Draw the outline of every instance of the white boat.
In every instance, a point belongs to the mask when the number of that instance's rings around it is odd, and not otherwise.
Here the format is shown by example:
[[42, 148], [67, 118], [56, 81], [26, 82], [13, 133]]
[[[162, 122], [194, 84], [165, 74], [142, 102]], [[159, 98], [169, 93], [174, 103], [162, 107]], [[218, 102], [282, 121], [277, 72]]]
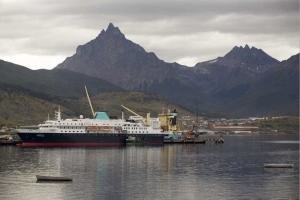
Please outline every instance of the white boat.
[[292, 164], [284, 163], [276, 164], [272, 163], [274, 164], [269, 163], [271, 164], [264, 164], [264, 167], [267, 168], [293, 168], [294, 165]]

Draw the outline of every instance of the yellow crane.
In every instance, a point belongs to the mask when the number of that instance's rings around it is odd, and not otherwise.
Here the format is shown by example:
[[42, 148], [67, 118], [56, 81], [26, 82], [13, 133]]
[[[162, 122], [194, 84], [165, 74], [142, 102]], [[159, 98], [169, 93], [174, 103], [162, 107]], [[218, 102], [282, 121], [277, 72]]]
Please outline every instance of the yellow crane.
[[85, 90], [86, 94], [89, 104], [93, 117], [93, 118], [97, 115], [95, 113], [90, 99], [86, 85], [85, 86]]

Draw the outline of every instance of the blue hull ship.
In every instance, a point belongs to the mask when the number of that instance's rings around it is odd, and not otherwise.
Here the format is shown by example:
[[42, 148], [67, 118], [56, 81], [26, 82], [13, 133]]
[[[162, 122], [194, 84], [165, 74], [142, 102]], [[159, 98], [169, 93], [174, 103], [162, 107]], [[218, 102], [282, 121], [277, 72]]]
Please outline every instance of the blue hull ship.
[[158, 119], [151, 119], [149, 125], [146, 125], [135, 117], [135, 120], [114, 119], [110, 119], [106, 112], [97, 112], [94, 119], [80, 117], [75, 119], [62, 119], [60, 110], [55, 112], [55, 120], [48, 120], [34, 128], [17, 129], [17, 133], [22, 141], [19, 145], [24, 147], [35, 146], [110, 146], [118, 146], [126, 144], [126, 139], [129, 137], [134, 137], [136, 142], [151, 144], [163, 144], [165, 133], [162, 132], [159, 121]]
[[19, 145], [26, 147], [41, 146], [49, 147], [52, 146], [118, 146], [125, 145], [127, 136], [127, 134], [121, 134], [123, 133], [118, 134], [104, 133], [43, 133], [23, 132], [19, 132], [18, 134], [22, 141]]

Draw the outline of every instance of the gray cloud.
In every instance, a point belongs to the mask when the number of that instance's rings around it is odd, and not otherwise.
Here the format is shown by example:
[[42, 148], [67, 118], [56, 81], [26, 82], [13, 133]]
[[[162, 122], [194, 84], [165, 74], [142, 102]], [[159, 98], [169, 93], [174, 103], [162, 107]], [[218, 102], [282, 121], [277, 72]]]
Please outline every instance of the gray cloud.
[[[155, 0], [151, 1], [129, 0], [120, 1], [112, 0], [90, 0], [86, 1], [78, 0], [30, 0], [24, 1], [0, 0], [0, 57], [8, 58], [15, 57], [20, 54], [26, 54], [43, 59], [43, 55], [49, 60], [52, 55], [54, 59], [72, 55], [78, 45], [83, 44], [97, 36], [101, 30], [106, 28], [109, 22], [112, 22], [121, 29], [128, 38], [144, 47], [146, 50], [154, 52], [161, 58], [170, 62], [181, 61], [191, 65], [197, 61], [202, 61], [224, 55], [235, 45], [249, 44], [263, 49], [272, 56], [278, 59], [285, 59], [299, 51], [298, 35], [299, 19], [299, 0], [215, 0], [204, 0], [200, 1], [188, 0]], [[30, 62], [36, 62], [32, 60], [26, 65], [30, 66]]]

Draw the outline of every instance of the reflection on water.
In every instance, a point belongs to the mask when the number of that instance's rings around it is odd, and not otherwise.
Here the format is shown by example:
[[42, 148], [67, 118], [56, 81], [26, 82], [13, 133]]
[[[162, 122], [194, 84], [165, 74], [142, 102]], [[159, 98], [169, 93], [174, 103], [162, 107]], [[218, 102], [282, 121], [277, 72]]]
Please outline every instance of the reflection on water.
[[[220, 145], [211, 144], [169, 145], [156, 147], [146, 146], [131, 146], [116, 148], [23, 148], [12, 146], [0, 146], [0, 153], [1, 157], [0, 164], [0, 199], [128, 199], [257, 199], [298, 199], [299, 193], [299, 144], [295, 142], [277, 142], [281, 141], [298, 141], [298, 136], [245, 136], [241, 137], [229, 136], [225, 138], [225, 143]], [[60, 175], [73, 177], [73, 183], [36, 183], [36, 174], [45, 175]], [[263, 169], [263, 163], [291, 163], [296, 166], [291, 169]]]

